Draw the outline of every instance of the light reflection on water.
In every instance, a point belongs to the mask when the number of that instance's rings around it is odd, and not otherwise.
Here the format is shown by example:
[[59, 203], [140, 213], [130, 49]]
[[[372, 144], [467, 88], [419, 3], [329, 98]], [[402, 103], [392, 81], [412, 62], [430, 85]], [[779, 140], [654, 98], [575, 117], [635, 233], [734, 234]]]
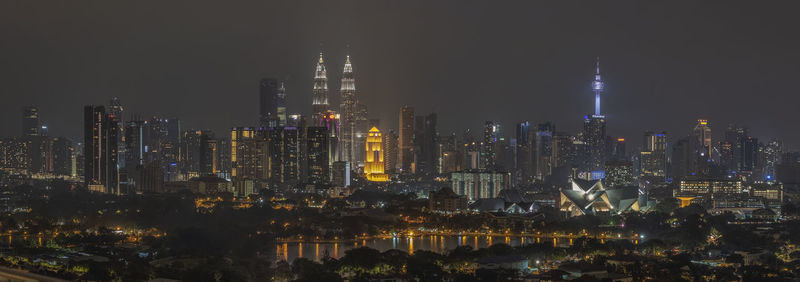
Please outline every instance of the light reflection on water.
[[[326, 256], [334, 258], [341, 258], [347, 250], [365, 246], [382, 252], [392, 249], [398, 249], [412, 254], [416, 251], [423, 250], [445, 254], [458, 246], [468, 245], [475, 249], [488, 247], [496, 243], [504, 243], [514, 247], [533, 242], [541, 243], [542, 237], [533, 237], [480, 236], [429, 236], [420, 236], [397, 238], [384, 238], [368, 239], [345, 243], [316, 243], [312, 242], [298, 243], [281, 243], [276, 245], [276, 257], [277, 261], [284, 260], [291, 262], [300, 257], [319, 261]], [[551, 238], [554, 246], [573, 244], [573, 240], [565, 238]]]

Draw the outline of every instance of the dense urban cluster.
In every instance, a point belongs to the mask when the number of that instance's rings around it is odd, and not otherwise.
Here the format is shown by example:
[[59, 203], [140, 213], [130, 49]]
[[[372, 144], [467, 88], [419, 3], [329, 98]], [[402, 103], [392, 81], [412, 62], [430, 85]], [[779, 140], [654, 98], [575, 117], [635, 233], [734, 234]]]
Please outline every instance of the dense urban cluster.
[[294, 113], [286, 106], [287, 83], [264, 77], [255, 96], [261, 115], [249, 125], [236, 125], [228, 132], [185, 128], [178, 117], [140, 117], [113, 97], [108, 105], [86, 105], [83, 110], [83, 138], [52, 137], [36, 106], [25, 107], [22, 112], [22, 135], [0, 139], [0, 275], [21, 275], [38, 279], [145, 281], [155, 279], [202, 281], [555, 281], [581, 279], [585, 281], [700, 280], [722, 281], [800, 279], [800, 224], [800, 152], [787, 151], [778, 139], [758, 140], [743, 125], [728, 125], [721, 140], [712, 139], [712, 122], [702, 118], [683, 132], [646, 131], [640, 145], [629, 146], [629, 138], [608, 136], [606, 128], [615, 122], [601, 113], [600, 103], [605, 87], [597, 59], [591, 84], [594, 94], [595, 113], [583, 117], [581, 129], [571, 134], [551, 122], [517, 122], [510, 131], [500, 121], [486, 121], [482, 132], [440, 133], [436, 113], [420, 114], [411, 106], [398, 107], [399, 124], [391, 126], [369, 116], [367, 105], [358, 100], [352, 61], [348, 54], [342, 68], [339, 110], [329, 107], [328, 67], [321, 52], [314, 70], [310, 115]]

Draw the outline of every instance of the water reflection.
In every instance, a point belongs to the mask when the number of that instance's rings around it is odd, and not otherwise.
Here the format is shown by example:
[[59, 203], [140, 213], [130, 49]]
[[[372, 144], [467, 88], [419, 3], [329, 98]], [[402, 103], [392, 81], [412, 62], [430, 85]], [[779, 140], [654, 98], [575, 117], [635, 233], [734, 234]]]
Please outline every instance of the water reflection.
[[483, 248], [490, 246], [495, 243], [503, 243], [513, 246], [520, 246], [527, 243], [542, 243], [542, 238], [552, 240], [553, 246], [560, 247], [570, 246], [574, 243], [573, 239], [565, 238], [552, 238], [532, 236], [528, 237], [502, 236], [442, 236], [428, 235], [428, 239], [424, 236], [418, 236], [407, 238], [383, 238], [355, 241], [351, 244], [346, 242], [340, 248], [339, 243], [314, 243], [314, 248], [303, 248], [303, 243], [283, 243], [276, 246], [276, 259], [291, 261], [298, 257], [313, 258], [318, 261], [327, 256], [340, 259], [348, 249], [360, 247], [369, 247], [383, 252], [392, 249], [398, 249], [412, 254], [417, 251], [422, 250], [435, 252], [444, 254], [458, 246], [469, 245], [474, 249]]

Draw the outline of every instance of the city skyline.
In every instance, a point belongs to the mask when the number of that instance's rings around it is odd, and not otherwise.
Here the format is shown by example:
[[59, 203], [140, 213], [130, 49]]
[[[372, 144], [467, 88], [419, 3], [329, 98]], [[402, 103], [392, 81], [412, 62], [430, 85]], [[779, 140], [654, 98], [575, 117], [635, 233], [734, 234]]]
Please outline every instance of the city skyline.
[[0, 230], [0, 277], [32, 281], [778, 281], [800, 279], [800, 131], [796, 130], [797, 80], [800, 75], [800, 18], [795, 15], [800, 3], [680, 1], [412, 1], [319, 0], [230, 2], [202, 0], [145, 2], [124, 1], [0, 1]]
[[[441, 22], [437, 14], [445, 8], [436, 3], [397, 7], [397, 16], [407, 16], [421, 8], [420, 20], [429, 24], [391, 27], [389, 19], [373, 19], [364, 9], [387, 10], [381, 3], [362, 6], [349, 2], [331, 9], [351, 16], [347, 21], [324, 27], [325, 17], [316, 17], [308, 24], [292, 26], [303, 34], [297, 37], [273, 24], [280, 16], [266, 20], [250, 12], [233, 21], [239, 25], [208, 30], [193, 17], [156, 17], [152, 25], [136, 26], [133, 16], [152, 13], [108, 4], [82, 4], [90, 7], [107, 8], [120, 18], [109, 19], [115, 26], [129, 28], [136, 36], [121, 38], [111, 35], [108, 29], [75, 19], [75, 25], [55, 26], [53, 22], [29, 23], [18, 15], [4, 15], [4, 21], [20, 28], [0, 30], [8, 38], [32, 37], [23, 43], [0, 45], [7, 63], [0, 64], [0, 72], [6, 78], [0, 91], [10, 101], [0, 106], [4, 120], [17, 121], [24, 106], [36, 105], [52, 136], [80, 137], [82, 105], [105, 104], [112, 97], [119, 97], [127, 113], [181, 119], [186, 127], [224, 132], [235, 126], [256, 126], [258, 121], [258, 82], [267, 76], [286, 81], [288, 113], [311, 114], [313, 67], [321, 48], [325, 53], [328, 72], [329, 105], [339, 105], [340, 72], [347, 53], [352, 56], [359, 100], [370, 107], [369, 117], [381, 119], [382, 131], [397, 129], [399, 108], [406, 104], [421, 112], [438, 113], [440, 133], [460, 133], [467, 128], [478, 133], [485, 120], [500, 121], [507, 129], [520, 121], [553, 122], [562, 131], [579, 132], [583, 115], [592, 112], [591, 82], [595, 57], [601, 57], [604, 82], [603, 111], [611, 124], [608, 135], [629, 139], [635, 147], [643, 131], [668, 131], [673, 138], [690, 134], [696, 119], [708, 119], [716, 141], [731, 122], [747, 126], [753, 135], [765, 141], [773, 137], [782, 140], [788, 149], [798, 149], [800, 134], [791, 128], [792, 106], [797, 96], [783, 94], [791, 91], [798, 58], [791, 53], [798, 40], [782, 35], [789, 30], [779, 21], [791, 21], [791, 17], [770, 17], [783, 12], [767, 7], [749, 9], [746, 17], [732, 19], [750, 8], [736, 3], [723, 7], [700, 3], [675, 7], [639, 3], [643, 15], [654, 14], [658, 7], [675, 12], [675, 18], [657, 17], [644, 22], [645, 27], [616, 26], [611, 14], [621, 17], [617, 21], [637, 20], [639, 16], [613, 10], [614, 4], [579, 7], [571, 15], [558, 5], [523, 5], [507, 19], [500, 19], [501, 8], [491, 7], [486, 15], [499, 22], [491, 25], [471, 18], [484, 5], [468, 4], [463, 15], [452, 15], [456, 23]], [[473, 27], [476, 35], [505, 44], [504, 50], [489, 44], [469, 44]], [[20, 132], [19, 121], [1, 124], [0, 134], [11, 137]], [[210, 4], [199, 3], [196, 8], [200, 14], [215, 15]], [[598, 26], [593, 32], [572, 26], [590, 20]], [[47, 11], [49, 18], [66, 20], [67, 11]], [[278, 2], [275, 7], [297, 13], [301, 7]], [[535, 41], [514, 35], [514, 31], [540, 34]], [[567, 24], [555, 34], [540, 24]], [[60, 30], [81, 40], [57, 37], [50, 29]], [[396, 37], [376, 33], [380, 26], [398, 33]], [[155, 28], [160, 24], [183, 36], [167, 38], [171, 33]], [[227, 12], [265, 7], [255, 6], [229, 7]], [[608, 12], [609, 17], [587, 13], [591, 9]], [[447, 29], [455, 31], [442, 39], [434, 36]], [[417, 31], [426, 44], [410, 40]], [[160, 38], [159, 44], [147, 44], [145, 38]], [[33, 9], [28, 6], [2, 9], [7, 11]], [[35, 57], [35, 50], [48, 51], [47, 56]], [[291, 21], [301, 21], [313, 15], [296, 16]], [[495, 28], [510, 29], [491, 36]], [[50, 47], [68, 41], [55, 52]], [[163, 13], [179, 8], [165, 5]], [[77, 4], [64, 9], [87, 8]], [[593, 43], [573, 46], [579, 40]], [[375, 21], [375, 28], [361, 25]], [[525, 17], [523, 11], [529, 11], [535, 16]], [[116, 72], [104, 71], [116, 65]], [[654, 34], [642, 32], [653, 27]]]

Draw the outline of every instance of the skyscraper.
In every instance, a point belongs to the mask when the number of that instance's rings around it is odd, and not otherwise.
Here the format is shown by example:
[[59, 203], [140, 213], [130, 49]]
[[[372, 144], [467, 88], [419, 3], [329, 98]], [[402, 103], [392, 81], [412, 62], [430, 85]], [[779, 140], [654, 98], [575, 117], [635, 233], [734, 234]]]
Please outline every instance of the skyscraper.
[[365, 150], [365, 141], [367, 137], [369, 128], [369, 120], [367, 114], [367, 106], [359, 101], [356, 105], [355, 122], [355, 147], [354, 151], [358, 166], [363, 166]]
[[76, 176], [75, 161], [75, 153], [71, 140], [65, 137], [58, 137], [53, 139], [53, 159], [54, 173], [57, 175], [61, 175], [74, 177]]
[[721, 144], [721, 150], [720, 162], [727, 167], [727, 172], [734, 172], [741, 171], [744, 165], [744, 147], [748, 134], [748, 130], [741, 126], [734, 124], [730, 124], [724, 134], [724, 140]]
[[437, 173], [441, 174], [445, 174], [456, 171], [462, 170], [463, 158], [463, 150], [460, 146], [455, 133], [453, 133], [445, 137], [440, 137], [439, 146], [439, 152], [438, 165], [439, 169]]
[[278, 119], [278, 126], [286, 126], [287, 120], [286, 93], [285, 83], [281, 81], [281, 85], [278, 91], [276, 99], [276, 111]]
[[188, 130], [184, 132], [183, 141], [183, 148], [181, 149], [182, 169], [186, 179], [190, 179], [196, 177], [201, 176], [201, 144], [202, 130]]
[[413, 151], [414, 146], [413, 142], [414, 134], [414, 108], [409, 106], [404, 106], [400, 109], [399, 120], [399, 152], [398, 159], [400, 171], [402, 173], [412, 173], [414, 169], [413, 160], [414, 156]]
[[535, 136], [535, 148], [534, 152], [535, 156], [536, 178], [541, 180], [550, 175], [553, 167], [552, 157], [553, 153], [552, 151], [553, 147], [553, 136], [555, 132], [555, 127], [551, 122], [539, 124]]
[[328, 155], [327, 159], [329, 163], [329, 166], [335, 162], [343, 159], [344, 150], [342, 149], [343, 145], [341, 130], [342, 132], [341, 121], [341, 115], [329, 110], [326, 115], [322, 117], [321, 126], [325, 128], [328, 135], [326, 142], [328, 147], [326, 151]]
[[604, 169], [606, 149], [605, 143], [606, 139], [606, 124], [605, 117], [601, 115], [592, 115], [585, 118], [582, 138], [587, 147], [586, 156], [585, 155], [586, 162], [583, 169], [588, 172], [596, 172], [601, 171]]
[[328, 110], [328, 94], [327, 75], [323, 55], [321, 52], [316, 66], [314, 80], [313, 91], [312, 114], [312, 119], [311, 124], [315, 126], [319, 124], [323, 116]]
[[616, 162], [624, 162], [629, 161], [627, 156], [625, 138], [619, 138], [616, 139], [613, 145], [611, 159]]
[[260, 117], [259, 124], [263, 127], [275, 127], [281, 119], [278, 115], [279, 90], [276, 79], [272, 78], [263, 78], [260, 82], [260, 93], [259, 109]]
[[144, 166], [145, 148], [144, 138], [145, 130], [145, 121], [137, 120], [135, 119], [127, 122], [124, 133], [125, 135], [125, 149], [124, 160], [126, 164], [124, 169], [125, 171], [125, 179], [121, 179], [121, 182], [125, 182], [127, 191], [135, 191], [137, 176], [143, 164]]
[[255, 128], [241, 127], [236, 127], [231, 130], [231, 176], [234, 180], [243, 179], [251, 179], [255, 180], [262, 179], [267, 179], [267, 143], [264, 137], [259, 134]]
[[650, 131], [644, 133], [644, 141], [640, 159], [641, 165], [641, 176], [662, 178], [666, 177], [666, 166], [667, 162], [666, 153], [667, 143], [666, 138], [666, 132], [657, 133]]
[[358, 100], [357, 102], [355, 83], [352, 66], [349, 55], [347, 55], [343, 70], [340, 92], [341, 98], [341, 103], [340, 107], [341, 113], [342, 152], [343, 160], [352, 163], [356, 162], [356, 154], [355, 150], [359, 146], [355, 146], [356, 142], [356, 115]]
[[573, 161], [575, 137], [562, 132], [555, 132], [553, 140], [553, 161], [554, 167], [568, 167], [572, 165]]
[[484, 132], [482, 145], [481, 152], [481, 163], [480, 165], [482, 168], [491, 170], [496, 169], [497, 165], [497, 145], [499, 140], [501, 136], [501, 128], [499, 122], [491, 121], [486, 121], [484, 127]]
[[217, 142], [217, 176], [224, 179], [229, 180], [231, 179], [231, 150], [230, 141], [221, 137]]
[[780, 140], [772, 139], [766, 145], [764, 149], [764, 169], [763, 173], [764, 177], [764, 180], [770, 181], [775, 179], [776, 172], [776, 168], [780, 162], [783, 151], [783, 144]]
[[383, 145], [384, 153], [384, 169], [387, 174], [394, 174], [397, 168], [398, 162], [398, 135], [393, 129], [388, 132], [383, 136], [384, 140], [384, 147]]
[[39, 117], [39, 109], [34, 106], [28, 106], [23, 109], [23, 117], [22, 124], [23, 136], [40, 136], [41, 124]]
[[300, 176], [300, 141], [298, 127], [288, 127], [280, 127], [270, 128], [266, 133], [269, 146], [268, 149], [268, 166], [269, 180], [274, 183], [288, 183], [298, 181]]
[[503, 171], [509, 171], [514, 168], [515, 163], [516, 151], [516, 139], [514, 138], [508, 139], [504, 137], [500, 137], [497, 142], [495, 146], [496, 158], [496, 169]]
[[695, 126], [693, 130], [693, 135], [696, 143], [698, 154], [702, 153], [703, 157], [704, 155], [706, 159], [711, 159], [712, 149], [713, 149], [711, 145], [712, 139], [712, 132], [710, 127], [708, 124], [708, 120], [704, 119], [698, 119], [698, 122]]
[[[694, 171], [695, 166], [694, 157], [694, 152], [690, 140], [691, 136], [690, 137], [682, 138], [676, 141], [672, 148], [672, 151], [670, 163], [671, 167], [669, 175], [673, 183], [675, 183], [697, 172]], [[650, 162], [651, 158], [644, 158], [644, 152], [643, 152], [641, 165], [644, 166], [646, 162]], [[641, 174], [645, 174], [645, 170], [642, 170]]]
[[119, 176], [117, 168], [117, 136], [119, 133], [119, 128], [117, 125], [117, 118], [112, 114], [106, 114], [104, 106], [96, 106], [90, 105], [84, 107], [84, 153], [85, 159], [84, 163], [85, 167], [84, 172], [85, 182], [88, 188], [92, 191], [113, 194], [119, 194]]
[[306, 147], [308, 152], [307, 157], [307, 162], [308, 182], [318, 184], [328, 183], [330, 178], [330, 169], [331, 163], [329, 163], [328, 129], [325, 127], [319, 127], [314, 126], [310, 127], [307, 127], [306, 139], [307, 143]]
[[533, 152], [533, 147], [535, 138], [535, 134], [531, 127], [531, 123], [528, 121], [524, 121], [516, 125], [516, 139], [517, 145], [516, 155], [515, 173], [516, 183], [524, 184], [528, 184], [532, 182], [534, 177]]
[[416, 116], [415, 120], [414, 135], [414, 148], [416, 168], [416, 173], [421, 176], [427, 179], [432, 179], [438, 170], [438, 150], [437, 142], [438, 138], [437, 123], [437, 116], [434, 112], [426, 116]]
[[375, 182], [384, 182], [388, 181], [388, 176], [384, 171], [384, 156], [382, 147], [383, 143], [383, 139], [380, 131], [375, 127], [370, 129], [366, 138], [365, 150], [364, 171], [367, 180]]
[[[119, 98], [117, 97], [112, 97], [109, 102], [108, 113], [113, 115], [116, 117], [117, 121], [116, 127], [118, 128], [117, 143], [117, 158], [119, 167], [121, 168], [125, 168], [126, 163], [125, 160], [125, 152], [126, 148], [124, 140], [125, 140], [125, 124], [123, 118], [124, 107], [123, 107]], [[125, 172], [124, 169], [120, 173]]]
[[23, 133], [22, 137], [28, 142], [27, 158], [29, 163], [28, 169], [30, 173], [43, 173], [52, 171], [52, 157], [51, 140], [46, 137], [46, 128], [40, 120], [38, 107], [30, 106], [24, 108], [22, 121], [23, 127]]
[[756, 171], [759, 166], [758, 160], [759, 144], [758, 139], [751, 136], [747, 136], [744, 140], [742, 148], [742, 162], [739, 169], [741, 172], [752, 173]]
[[200, 176], [216, 175], [217, 171], [218, 143], [214, 136], [213, 132], [206, 130], [200, 131], [199, 154], [199, 172]]

